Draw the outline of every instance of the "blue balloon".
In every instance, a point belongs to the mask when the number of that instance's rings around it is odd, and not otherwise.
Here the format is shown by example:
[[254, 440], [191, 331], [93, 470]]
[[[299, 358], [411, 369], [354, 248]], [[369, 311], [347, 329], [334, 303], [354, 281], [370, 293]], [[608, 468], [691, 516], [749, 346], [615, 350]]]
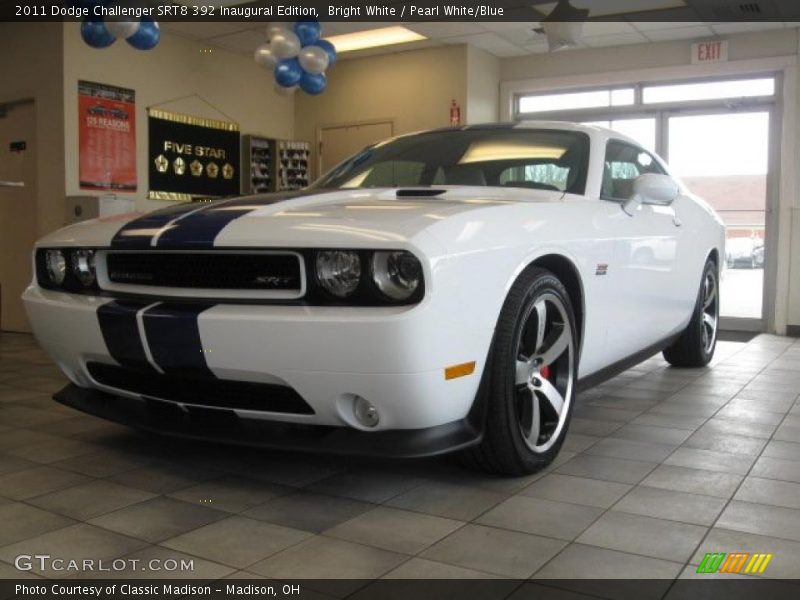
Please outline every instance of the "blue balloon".
[[84, 42], [93, 48], [106, 48], [115, 42], [116, 38], [106, 28], [102, 20], [84, 20], [81, 25], [81, 35]]
[[329, 59], [329, 67], [335, 64], [337, 57], [337, 53], [334, 45], [329, 41], [324, 39], [320, 39], [314, 44], [324, 49], [328, 55]]
[[311, 74], [304, 71], [299, 83], [301, 89], [311, 95], [317, 95], [322, 93], [326, 89], [327, 81], [325, 74]]
[[305, 73], [296, 57], [279, 61], [276, 66], [274, 72], [275, 79], [278, 84], [283, 87], [291, 87], [297, 85]]
[[321, 27], [318, 21], [312, 18], [304, 18], [295, 23], [294, 27], [294, 31], [303, 46], [306, 46], [314, 44], [320, 39], [321, 31]]
[[130, 45], [139, 50], [149, 50], [155, 48], [158, 44], [160, 40], [160, 30], [159, 26], [152, 18], [146, 17], [142, 17], [139, 28], [135, 34], [125, 39]]

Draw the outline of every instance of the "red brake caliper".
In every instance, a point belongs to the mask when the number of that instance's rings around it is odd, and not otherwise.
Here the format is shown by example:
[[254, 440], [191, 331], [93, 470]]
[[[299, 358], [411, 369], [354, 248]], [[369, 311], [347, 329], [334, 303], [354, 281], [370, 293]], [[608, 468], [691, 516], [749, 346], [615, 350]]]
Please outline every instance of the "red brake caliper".
[[544, 365], [546, 366], [541, 367], [540, 372], [541, 376], [545, 379], [549, 380], [550, 378], [550, 366], [548, 365]]

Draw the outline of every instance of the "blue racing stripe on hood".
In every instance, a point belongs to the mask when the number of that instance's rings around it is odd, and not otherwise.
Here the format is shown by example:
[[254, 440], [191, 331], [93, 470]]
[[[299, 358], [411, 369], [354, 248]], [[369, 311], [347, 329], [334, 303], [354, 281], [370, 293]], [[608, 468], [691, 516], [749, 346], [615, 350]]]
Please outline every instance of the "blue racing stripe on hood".
[[156, 247], [160, 248], [201, 249], [208, 249], [213, 247], [217, 235], [228, 225], [235, 220], [247, 214], [263, 207], [287, 200], [317, 193], [308, 191], [300, 191], [260, 196], [246, 197], [214, 204], [207, 209], [188, 215], [162, 231], [158, 238]]
[[172, 221], [199, 208], [197, 204], [179, 204], [155, 211], [127, 223], [116, 233], [111, 242], [111, 247], [118, 249], [143, 249], [151, 247], [151, 240], [162, 228]]

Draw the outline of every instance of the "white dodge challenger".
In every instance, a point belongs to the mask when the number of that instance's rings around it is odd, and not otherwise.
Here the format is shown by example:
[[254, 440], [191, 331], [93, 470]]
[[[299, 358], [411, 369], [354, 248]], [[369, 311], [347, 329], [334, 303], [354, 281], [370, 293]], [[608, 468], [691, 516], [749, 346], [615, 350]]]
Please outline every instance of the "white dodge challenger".
[[72, 381], [54, 399], [83, 411], [143, 429], [180, 436], [291, 449], [404, 457], [426, 456], [459, 450], [476, 466], [506, 474], [533, 473], [553, 460], [564, 440], [577, 393], [660, 351], [673, 366], [702, 367], [714, 354], [719, 311], [719, 268], [725, 256], [723, 224], [711, 208], [670, 175], [668, 165], [632, 140], [606, 129], [555, 122], [529, 122], [432, 131], [404, 136], [366, 148], [303, 191], [172, 206], [149, 214], [82, 222], [44, 237], [35, 247], [35, 278], [23, 297], [37, 339]]

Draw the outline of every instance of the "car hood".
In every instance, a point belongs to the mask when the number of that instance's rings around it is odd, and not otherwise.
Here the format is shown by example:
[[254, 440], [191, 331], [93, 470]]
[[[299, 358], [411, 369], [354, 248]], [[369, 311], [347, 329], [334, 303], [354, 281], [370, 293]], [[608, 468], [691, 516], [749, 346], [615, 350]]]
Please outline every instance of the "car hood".
[[87, 221], [62, 229], [42, 239], [40, 245], [79, 245], [125, 249], [199, 249], [219, 247], [277, 247], [368, 245], [385, 246], [405, 242], [432, 225], [466, 212], [519, 203], [563, 201], [562, 192], [511, 188], [467, 187], [438, 187], [415, 189], [396, 189], [307, 190], [291, 193], [258, 195], [203, 204], [174, 205], [148, 214], [131, 214]]

